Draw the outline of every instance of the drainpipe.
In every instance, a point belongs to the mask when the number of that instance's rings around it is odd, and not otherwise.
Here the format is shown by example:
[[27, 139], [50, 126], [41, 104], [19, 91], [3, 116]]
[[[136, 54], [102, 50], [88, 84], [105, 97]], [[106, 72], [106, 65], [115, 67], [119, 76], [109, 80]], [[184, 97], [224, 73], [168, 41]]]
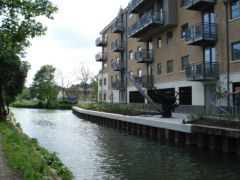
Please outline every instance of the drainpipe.
[[227, 108], [229, 112], [230, 110], [230, 95], [229, 97], [230, 91], [230, 85], [229, 87], [230, 83], [230, 61], [229, 54], [230, 56], [229, 49], [229, 34], [228, 19], [228, 0], [223, 0], [224, 6], [225, 4], [225, 8], [226, 20], [225, 18], [226, 28], [225, 26], [226, 30], [226, 35], [225, 33], [226, 38], [226, 42], [227, 58]]
[[126, 11], [125, 16], [126, 16], [125, 19], [125, 62], [126, 60], [125, 65], [125, 70], [124, 68], [125, 74], [125, 103], [127, 103], [127, 99], [128, 93], [127, 89], [128, 85], [128, 80], [126, 74], [127, 72], [128, 74], [128, 11]]

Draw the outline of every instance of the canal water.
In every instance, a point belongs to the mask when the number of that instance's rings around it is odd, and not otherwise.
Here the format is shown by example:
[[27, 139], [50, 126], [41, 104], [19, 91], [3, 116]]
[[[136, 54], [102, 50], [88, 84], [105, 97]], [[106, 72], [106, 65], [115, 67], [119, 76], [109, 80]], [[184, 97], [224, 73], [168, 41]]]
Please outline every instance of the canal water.
[[118, 130], [94, 124], [76, 117], [71, 111], [49, 110], [17, 109], [12, 109], [18, 122], [20, 123], [24, 133], [31, 137], [37, 138], [40, 144], [51, 152], [56, 152], [65, 165], [73, 172], [76, 180], [81, 180], [85, 179], [89, 180], [108, 179], [120, 180], [124, 179], [135, 180], [219, 180], [240, 180], [240, 158], [235, 155], [231, 155], [223, 153], [203, 149], [186, 147], [165, 142], [158, 142], [153, 140], [124, 133]]

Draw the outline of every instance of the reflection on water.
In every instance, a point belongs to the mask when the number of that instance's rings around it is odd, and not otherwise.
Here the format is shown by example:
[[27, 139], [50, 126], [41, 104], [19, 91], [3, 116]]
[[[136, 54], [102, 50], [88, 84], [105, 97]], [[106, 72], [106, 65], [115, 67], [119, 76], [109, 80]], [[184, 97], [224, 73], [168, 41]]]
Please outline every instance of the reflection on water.
[[235, 156], [196, 148], [187, 148], [163, 142], [156, 142], [151, 140], [122, 133], [117, 130], [97, 125], [80, 119], [75, 116], [69, 111], [62, 111], [23, 109], [12, 109], [16, 117], [17, 121], [21, 124], [23, 131], [31, 137], [35, 137], [39, 140], [40, 144], [49, 150], [57, 152], [60, 158], [71, 170], [74, 174], [76, 179], [123, 179], [152, 180], [156, 179], [179, 180], [200, 180], [204, 179], [217, 180], [240, 180], [240, 158]]

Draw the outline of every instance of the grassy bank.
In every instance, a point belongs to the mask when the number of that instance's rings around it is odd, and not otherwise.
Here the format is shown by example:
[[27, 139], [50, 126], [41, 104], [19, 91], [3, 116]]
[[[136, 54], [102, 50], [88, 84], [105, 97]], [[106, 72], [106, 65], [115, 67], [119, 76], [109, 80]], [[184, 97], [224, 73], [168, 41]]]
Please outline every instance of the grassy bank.
[[16, 171], [17, 171], [21, 178], [25, 180], [29, 180], [55, 179], [71, 180], [73, 177], [72, 173], [63, 164], [56, 155], [56, 153], [50, 153], [44, 148], [40, 147], [36, 139], [31, 139], [27, 136], [21, 132], [16, 129], [13, 125], [6, 122], [0, 122], [0, 126], [1, 144], [3, 148], [5, 156], [6, 156], [9, 166]]
[[55, 101], [49, 105], [46, 104], [46, 102], [38, 101], [16, 101], [10, 105], [12, 106], [10, 107], [21, 108], [26, 108], [43, 109], [56, 109], [65, 110], [69, 110], [73, 107], [72, 106], [76, 105], [75, 103], [71, 103], [66, 101]]
[[130, 104], [112, 103], [97, 102], [91, 103], [87, 103], [83, 102], [77, 105], [77, 106], [83, 109], [99, 111], [107, 112], [112, 113], [127, 115], [136, 115], [153, 114], [158, 114], [152, 106], [148, 104], [136, 104], [138, 103]]

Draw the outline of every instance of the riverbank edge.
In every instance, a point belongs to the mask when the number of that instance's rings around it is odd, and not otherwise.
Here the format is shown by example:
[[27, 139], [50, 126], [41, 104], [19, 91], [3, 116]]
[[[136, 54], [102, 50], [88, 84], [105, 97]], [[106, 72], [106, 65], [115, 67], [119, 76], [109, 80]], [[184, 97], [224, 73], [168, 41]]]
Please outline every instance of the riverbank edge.
[[57, 110], [71, 110], [73, 106], [77, 105], [75, 104], [59, 103], [54, 103], [50, 105], [46, 108], [46, 105], [44, 103], [40, 102], [34, 102], [36, 103], [30, 102], [31, 103], [27, 102], [23, 102], [17, 101], [13, 103], [9, 106], [16, 108], [23, 108], [36, 109], [40, 109]]
[[232, 152], [236, 153], [240, 156], [240, 130], [228, 128], [217, 127], [192, 124], [185, 124], [184, 121], [176, 123], [171, 122], [171, 118], [166, 119], [162, 118], [156, 119], [149, 117], [131, 116], [127, 116], [116, 114], [109, 113], [90, 110], [86, 110], [78, 107], [73, 107], [72, 111], [76, 115], [81, 118], [98, 124], [127, 131], [133, 134], [150, 137], [156, 139], [163, 139], [177, 143], [182, 143], [186, 145], [194, 145], [194, 146], [206, 148], [214, 150], [219, 150], [225, 152]]
[[[23, 132], [21, 128], [19, 123], [17, 123], [13, 113], [10, 113], [7, 118], [6, 122], [0, 122], [2, 125], [2, 127], [5, 126], [9, 132], [17, 136], [20, 140], [24, 142], [23, 148], [19, 147], [19, 144], [12, 142], [14, 141], [8, 140], [12, 137], [7, 137], [8, 135], [5, 131], [0, 131], [1, 140], [1, 144], [5, 158], [9, 167], [15, 172], [20, 175], [21, 178], [25, 179], [32, 178], [36, 178], [36, 176], [32, 177], [23, 177], [25, 170], [24, 166], [24, 162], [20, 162], [20, 164], [11, 164], [11, 162], [15, 157], [11, 156], [9, 152], [11, 151], [15, 154], [20, 148], [26, 151], [24, 157], [18, 157], [20, 161], [23, 160], [20, 158], [33, 158], [27, 156], [31, 153], [38, 158], [40, 166], [35, 173], [44, 179], [50, 179], [59, 180], [63, 179], [65, 180], [69, 180], [73, 179], [73, 175], [71, 171], [65, 166], [57, 156], [56, 153], [51, 153], [47, 150], [39, 145], [36, 139], [30, 138], [25, 134]], [[36, 166], [35, 161], [34, 164], [28, 164], [28, 166]], [[32, 171], [27, 175], [31, 175]], [[4, 138], [6, 139], [4, 144]]]

